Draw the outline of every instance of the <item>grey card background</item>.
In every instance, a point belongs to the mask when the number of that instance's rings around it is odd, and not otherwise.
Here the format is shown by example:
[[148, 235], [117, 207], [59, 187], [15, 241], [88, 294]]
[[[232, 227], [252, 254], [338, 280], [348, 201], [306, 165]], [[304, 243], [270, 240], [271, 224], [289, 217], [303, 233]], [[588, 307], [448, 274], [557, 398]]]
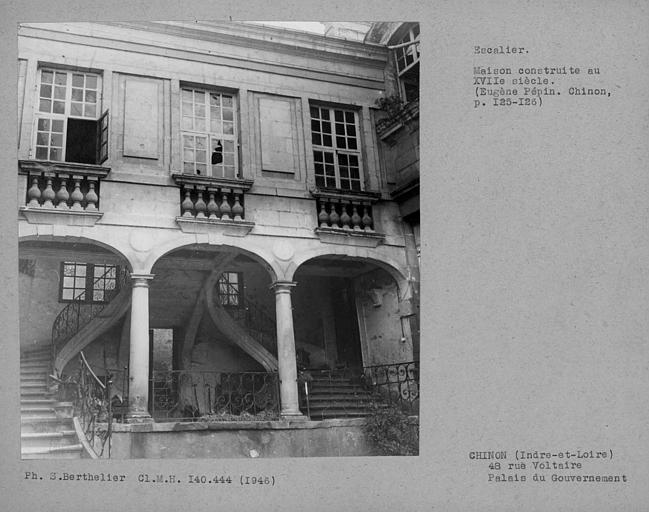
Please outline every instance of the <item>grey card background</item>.
[[[13, 511], [214, 510], [397, 510], [484, 511], [537, 510], [640, 511], [649, 509], [648, 403], [649, 373], [648, 315], [649, 243], [649, 10], [646, 2], [589, 0], [566, 2], [393, 2], [351, 3], [179, 2], [73, 1], [52, 3], [2, 1], [2, 169], [2, 295], [1, 450], [0, 509]], [[16, 22], [111, 19], [237, 19], [419, 20], [421, 25], [424, 78], [422, 82], [422, 262], [423, 288], [421, 456], [414, 458], [326, 458], [314, 459], [83, 461], [19, 461], [19, 437], [16, 199]], [[595, 84], [611, 91], [611, 97], [550, 97], [541, 108], [474, 108], [473, 66], [477, 65], [600, 67]], [[600, 474], [626, 474], [628, 483], [488, 483], [486, 462], [469, 460], [470, 451], [515, 450], [612, 450], [614, 459], [592, 467]], [[183, 473], [223, 471], [275, 473], [278, 483], [274, 488], [193, 488], [136, 484], [138, 472]], [[36, 468], [40, 471], [127, 472], [130, 482], [124, 485], [25, 481], [24, 472]], [[473, 46], [524, 45], [528, 55], [474, 57]]]

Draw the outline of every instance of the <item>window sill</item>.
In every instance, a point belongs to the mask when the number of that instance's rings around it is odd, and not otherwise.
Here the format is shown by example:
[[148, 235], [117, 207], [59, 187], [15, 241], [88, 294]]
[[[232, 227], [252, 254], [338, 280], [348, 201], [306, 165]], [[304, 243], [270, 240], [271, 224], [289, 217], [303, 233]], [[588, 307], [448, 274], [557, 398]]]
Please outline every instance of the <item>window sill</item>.
[[319, 189], [314, 189], [310, 191], [312, 196], [318, 199], [333, 199], [342, 200], [367, 202], [368, 204], [375, 203], [379, 200], [381, 196], [380, 192], [357, 191], [334, 189], [328, 189], [323, 188]]
[[25, 217], [28, 223], [33, 224], [65, 225], [91, 227], [104, 215], [100, 212], [77, 211], [69, 209], [43, 208], [32, 208], [23, 206], [18, 208], [21, 214]]
[[19, 160], [19, 174], [27, 175], [32, 174], [50, 173], [59, 174], [79, 175], [96, 177], [100, 179], [106, 177], [112, 168], [93, 164], [85, 164], [53, 161], [33, 160]]
[[339, 245], [352, 245], [360, 247], [376, 248], [385, 239], [385, 235], [372, 231], [358, 230], [341, 228], [319, 227], [314, 230], [321, 242]]
[[252, 186], [254, 181], [249, 179], [240, 179], [218, 178], [191, 174], [175, 173], [171, 176], [175, 183], [179, 185], [188, 185], [201, 186], [213, 188], [221, 188], [237, 189], [244, 192], [249, 190]]
[[227, 236], [244, 237], [251, 231], [256, 223], [243, 220], [225, 220], [204, 218], [198, 219], [191, 217], [181, 217], [176, 217], [176, 221], [180, 228], [185, 233], [197, 234], [216, 233], [221, 233]]

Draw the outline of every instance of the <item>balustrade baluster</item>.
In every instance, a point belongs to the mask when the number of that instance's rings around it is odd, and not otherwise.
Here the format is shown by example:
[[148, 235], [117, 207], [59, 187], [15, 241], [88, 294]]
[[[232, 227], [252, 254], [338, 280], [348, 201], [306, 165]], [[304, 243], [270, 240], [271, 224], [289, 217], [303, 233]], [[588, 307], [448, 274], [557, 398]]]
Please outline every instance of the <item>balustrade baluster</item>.
[[205, 212], [207, 207], [205, 202], [203, 198], [203, 192], [206, 188], [198, 186], [197, 189], [197, 200], [194, 206], [196, 213], [196, 219], [205, 219], [206, 217]]
[[52, 186], [53, 179], [52, 175], [46, 174], [46, 186], [42, 194], [43, 201], [43, 208], [54, 208], [53, 200], [54, 202], [56, 195]]
[[356, 205], [355, 204], [352, 208], [353, 212], [351, 218], [352, 223], [354, 231], [355, 230], [361, 230], [361, 227], [360, 227], [362, 220], [361, 216], [358, 214], [358, 210]]
[[240, 203], [240, 196], [243, 192], [239, 190], [234, 190], [234, 204], [232, 208], [232, 212], [234, 216], [234, 221], [239, 221], [243, 220], [243, 216], [244, 210], [243, 206]]
[[231, 208], [228, 202], [228, 195], [231, 191], [228, 189], [222, 189], [222, 202], [220, 206], [221, 216], [221, 220], [231, 220], [230, 214], [231, 212]]
[[325, 228], [328, 227], [329, 218], [329, 214], [326, 212], [325, 207], [325, 202], [324, 200], [320, 200], [320, 212], [318, 216], [321, 228]]
[[65, 210], [70, 208], [67, 203], [69, 198], [69, 194], [67, 190], [66, 180], [68, 179], [68, 175], [59, 175], [60, 180], [60, 184], [58, 192], [56, 194], [56, 199], [57, 203], [56, 208]]
[[340, 221], [342, 225], [342, 228], [347, 230], [351, 229], [350, 226], [351, 222], [351, 218], [347, 211], [347, 205], [343, 202], [341, 202], [341, 212]]
[[32, 180], [32, 184], [29, 189], [28, 194], [29, 202], [27, 206], [30, 207], [41, 207], [39, 200], [42, 194], [39, 185], [39, 177], [35, 175], [30, 175], [28, 178]]
[[370, 215], [369, 214], [369, 206], [363, 204], [363, 213], [362, 220], [364, 227], [365, 231], [373, 231], [372, 227], [373, 221]]
[[330, 200], [329, 203], [330, 208], [329, 221], [332, 228], [339, 228], [339, 225], [338, 225], [340, 218], [339, 214], [337, 212], [335, 207], [336, 205], [335, 201]]
[[182, 217], [193, 217], [193, 211], [194, 205], [192, 201], [190, 196], [191, 192], [191, 187], [187, 186], [185, 189], [185, 197], [181, 204], [181, 208], [183, 211]]
[[83, 209], [81, 203], [85, 197], [81, 191], [81, 181], [83, 178], [83, 176], [73, 175], [74, 185], [74, 190], [70, 196], [70, 198], [73, 202], [71, 209], [75, 211], [82, 211]]
[[86, 211], [97, 211], [97, 204], [99, 200], [98, 196], [95, 189], [96, 183], [95, 184], [96, 179], [92, 178], [88, 178], [89, 186], [89, 190], [86, 195], [85, 200], [86, 198]]
[[218, 205], [215, 200], [215, 195], [216, 191], [213, 189], [208, 189], [209, 197], [209, 201], [207, 205], [208, 217], [210, 220], [214, 220], [218, 219]]

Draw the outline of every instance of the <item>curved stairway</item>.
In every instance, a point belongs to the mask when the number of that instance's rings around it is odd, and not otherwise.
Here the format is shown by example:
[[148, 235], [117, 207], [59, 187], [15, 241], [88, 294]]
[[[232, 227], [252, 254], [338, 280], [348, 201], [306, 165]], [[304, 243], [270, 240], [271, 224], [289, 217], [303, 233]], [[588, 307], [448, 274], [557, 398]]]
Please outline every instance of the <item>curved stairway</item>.
[[73, 423], [73, 404], [69, 402], [60, 402], [53, 398], [48, 386], [51, 363], [51, 348], [46, 348], [21, 354], [21, 459], [44, 459], [55, 458], [76, 459], [81, 458], [83, 447], [79, 442]]

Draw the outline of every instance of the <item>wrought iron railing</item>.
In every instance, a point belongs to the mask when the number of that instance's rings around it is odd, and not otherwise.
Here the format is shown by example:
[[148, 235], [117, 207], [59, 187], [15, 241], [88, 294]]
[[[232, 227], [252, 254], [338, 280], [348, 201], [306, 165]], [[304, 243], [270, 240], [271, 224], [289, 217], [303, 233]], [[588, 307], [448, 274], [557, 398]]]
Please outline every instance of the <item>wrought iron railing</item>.
[[75, 410], [75, 415], [78, 419], [82, 430], [90, 446], [99, 458], [105, 455], [110, 458], [113, 415], [112, 408], [112, 377], [109, 373], [103, 382], [95, 373], [88, 363], [83, 352], [79, 352], [79, 373], [77, 381], [77, 395], [74, 402]]
[[228, 421], [244, 420], [251, 421], [265, 421], [279, 419], [280, 404], [279, 399], [279, 382], [277, 373], [263, 372], [242, 372], [234, 373], [207, 371], [158, 371], [154, 372], [151, 380], [150, 411], [153, 418], [157, 421], [168, 419], [173, 421], [184, 420]]
[[[261, 306], [250, 298], [240, 295], [242, 303], [237, 307], [224, 306], [224, 309], [255, 339], [267, 350], [277, 358], [276, 327], [276, 323], [274, 319], [269, 316]], [[239, 290], [228, 282], [221, 282], [220, 285], [227, 285], [229, 294], [239, 295]]]
[[129, 272], [123, 267], [110, 267], [100, 276], [93, 281], [93, 286], [110, 276], [111, 272], [117, 272], [114, 289], [105, 289], [103, 302], [88, 302], [85, 300], [86, 294], [85, 290], [76, 296], [57, 316], [53, 324], [52, 331], [52, 344], [53, 356], [56, 356], [57, 351], [83, 327], [108, 305], [113, 298], [127, 285]]
[[380, 396], [387, 402], [401, 407], [405, 412], [415, 415], [419, 414], [419, 361], [367, 366], [363, 368], [363, 377], [364, 385]]

